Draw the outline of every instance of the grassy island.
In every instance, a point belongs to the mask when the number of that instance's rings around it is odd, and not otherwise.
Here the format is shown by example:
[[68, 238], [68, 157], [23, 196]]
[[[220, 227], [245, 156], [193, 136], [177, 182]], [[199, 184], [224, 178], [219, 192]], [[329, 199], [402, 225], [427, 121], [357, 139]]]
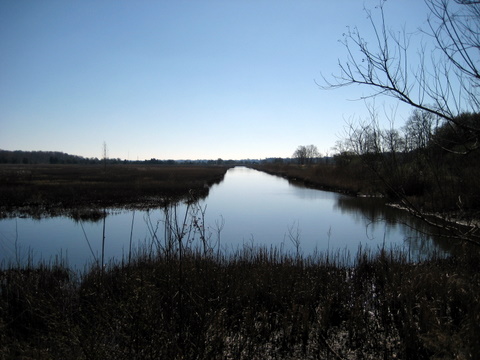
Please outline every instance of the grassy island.
[[229, 166], [167, 165], [158, 165], [118, 164], [105, 166], [100, 164], [92, 165], [64, 164], [57, 165], [47, 164], [28, 165], [12, 164], [1, 164], [0, 169], [0, 211], [5, 216], [10, 213], [24, 214], [32, 216], [58, 215], [63, 214], [72, 215], [89, 212], [108, 207], [135, 208], [157, 207], [192, 195], [199, 198], [208, 196], [209, 187], [222, 180]]

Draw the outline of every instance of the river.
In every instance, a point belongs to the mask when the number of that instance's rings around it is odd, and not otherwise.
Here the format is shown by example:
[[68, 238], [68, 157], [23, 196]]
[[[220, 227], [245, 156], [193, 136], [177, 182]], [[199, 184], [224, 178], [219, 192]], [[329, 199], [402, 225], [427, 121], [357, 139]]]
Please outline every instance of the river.
[[[355, 255], [359, 247], [375, 250], [383, 247], [401, 249], [414, 261], [428, 256], [434, 252], [441, 254], [447, 253], [445, 244], [435, 236], [424, 234], [432, 232], [425, 225], [410, 218], [405, 212], [385, 205], [383, 199], [369, 198], [357, 198], [335, 193], [306, 188], [292, 183], [285, 179], [243, 167], [235, 167], [228, 171], [223, 181], [211, 188], [208, 197], [189, 210], [195, 209], [201, 226], [195, 229], [204, 231], [211, 245], [226, 253], [238, 251], [246, 247], [264, 246], [269, 248], [274, 247], [285, 252], [311, 255], [316, 253], [347, 254]], [[57, 217], [38, 220], [27, 218], [4, 219], [0, 221], [0, 260], [2, 265], [42, 261], [52, 262], [58, 259], [66, 260], [69, 266], [80, 268], [88, 263], [101, 258], [103, 242], [105, 260], [127, 258], [131, 248], [147, 248], [157, 241], [161, 241], [164, 234], [165, 213], [160, 209], [145, 211], [133, 211], [109, 209], [105, 221], [91, 222], [87, 221], [79, 222], [66, 217]], [[175, 210], [181, 224], [187, 210], [185, 204], [181, 204]]]

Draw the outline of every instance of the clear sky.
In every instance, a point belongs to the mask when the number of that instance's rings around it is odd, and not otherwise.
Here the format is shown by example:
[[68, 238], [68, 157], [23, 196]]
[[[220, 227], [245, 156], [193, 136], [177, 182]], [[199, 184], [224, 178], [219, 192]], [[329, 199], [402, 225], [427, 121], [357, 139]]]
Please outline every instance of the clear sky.
[[[87, 157], [101, 157], [103, 142], [107, 144], [109, 157], [125, 159], [236, 159], [278, 157], [290, 157], [299, 145], [315, 144], [323, 155], [328, 153], [342, 134], [347, 119], [365, 116], [367, 112], [364, 101], [351, 101], [368, 92], [366, 88], [354, 87], [330, 91], [320, 90], [316, 82], [322, 83], [322, 75], [338, 74], [338, 59], [346, 58], [346, 50], [339, 42], [348, 27], [357, 25], [367, 37], [370, 30], [363, 7], [374, 9], [379, 0], [188, 0], [77, 0], [28, 0], [16, 1], [0, 0], [0, 149], [59, 151]], [[420, 0], [388, 0], [385, 8], [391, 28], [413, 30], [423, 25], [427, 16], [425, 4]], [[402, 121], [411, 111], [400, 107], [396, 116]], [[383, 105], [384, 98], [375, 102]]]

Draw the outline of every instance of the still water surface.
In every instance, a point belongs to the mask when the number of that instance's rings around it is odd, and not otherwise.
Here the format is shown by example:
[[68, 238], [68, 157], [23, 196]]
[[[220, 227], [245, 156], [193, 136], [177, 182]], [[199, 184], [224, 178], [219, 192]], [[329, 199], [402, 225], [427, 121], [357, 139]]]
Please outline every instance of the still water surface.
[[[299, 250], [306, 256], [315, 252], [349, 252], [354, 256], [360, 246], [375, 250], [384, 246], [401, 248], [406, 251], [413, 260], [426, 256], [432, 252], [443, 253], [442, 241], [423, 233], [431, 231], [420, 223], [415, 223], [404, 212], [384, 205], [381, 199], [355, 198], [335, 193], [316, 190], [293, 184], [285, 179], [242, 167], [236, 167], [228, 171], [223, 182], [212, 187], [209, 196], [198, 204], [205, 212], [205, 227], [213, 242], [218, 239], [217, 229], [221, 227], [220, 242], [222, 250], [227, 252], [241, 249], [245, 246], [272, 246], [293, 253]], [[70, 266], [80, 268], [87, 263], [100, 258], [103, 233], [103, 222], [77, 222], [65, 216], [38, 220], [22, 218], [0, 220], [0, 260], [3, 265], [13, 262], [26, 262], [29, 256], [36, 260], [54, 260], [56, 256], [66, 258]], [[118, 259], [129, 256], [130, 238], [135, 246], [152, 244], [152, 230], [158, 226], [157, 237], [163, 237], [162, 225], [165, 218], [161, 209], [146, 211], [109, 210], [105, 223], [105, 259]], [[185, 205], [179, 205], [177, 212], [182, 219], [185, 212]], [[412, 226], [422, 231], [413, 231]]]

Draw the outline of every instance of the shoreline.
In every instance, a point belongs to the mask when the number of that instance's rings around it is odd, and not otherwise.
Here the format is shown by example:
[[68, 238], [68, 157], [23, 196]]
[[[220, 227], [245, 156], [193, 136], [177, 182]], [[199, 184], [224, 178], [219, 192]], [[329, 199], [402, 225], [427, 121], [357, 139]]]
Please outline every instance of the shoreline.
[[[260, 165], [249, 165], [248, 167], [258, 171], [264, 172], [270, 175], [282, 177], [290, 182], [299, 183], [306, 187], [319, 190], [333, 192], [353, 197], [378, 198], [383, 198], [386, 200], [385, 205], [404, 211], [412, 213], [412, 211], [398, 203], [392, 202], [388, 202], [386, 197], [378, 192], [372, 193], [364, 192], [352, 189], [353, 188], [343, 188], [327, 185], [319, 181], [313, 180], [307, 176], [303, 177], [297, 173], [294, 175], [289, 174], [288, 171], [279, 168], [275, 169], [272, 165], [268, 167]], [[436, 219], [452, 225], [462, 226], [471, 229], [479, 229], [480, 225], [480, 218], [471, 217], [467, 219], [458, 219], [458, 215], [452, 212], [420, 212], [417, 217], [424, 218], [432, 217]], [[412, 216], [416, 216], [414, 213]], [[472, 214], [466, 214], [467, 216]]]
[[270, 167], [268, 168], [257, 165], [246, 165], [246, 167], [269, 174], [269, 175], [281, 177], [293, 183], [300, 183], [304, 186], [313, 189], [321, 190], [326, 191], [333, 192], [355, 197], [363, 197], [361, 196], [369, 197], [370, 195], [358, 193], [359, 192], [353, 189], [337, 187], [333, 186], [307, 178], [299, 177], [296, 175], [289, 175], [287, 171], [278, 170], [274, 170]]
[[89, 212], [95, 213], [107, 209], [118, 208], [143, 209], [163, 207], [173, 202], [183, 201], [192, 198], [203, 198], [207, 196], [212, 185], [221, 182], [230, 166], [206, 165], [202, 166], [196, 165], [110, 165], [104, 172], [104, 167], [100, 165], [10, 165], [0, 165], [0, 219], [15, 216], [47, 217], [56, 216], [71, 216], [78, 212], [82, 213]]

